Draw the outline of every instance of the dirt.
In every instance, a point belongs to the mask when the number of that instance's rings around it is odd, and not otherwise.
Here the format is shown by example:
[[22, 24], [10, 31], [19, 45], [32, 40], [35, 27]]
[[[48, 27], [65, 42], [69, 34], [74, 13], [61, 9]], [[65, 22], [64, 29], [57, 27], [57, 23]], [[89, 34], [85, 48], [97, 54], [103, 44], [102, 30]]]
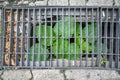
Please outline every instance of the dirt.
[[[17, 46], [19, 51], [20, 49], [21, 51], [22, 45], [22, 35], [21, 33], [18, 37], [16, 30], [17, 32], [17, 26], [16, 28], [17, 24], [16, 26], [17, 20], [17, 14], [15, 10], [13, 13], [13, 17], [12, 15], [13, 19], [13, 22], [10, 21], [12, 21], [11, 17], [11, 13], [10, 10], [6, 10], [6, 27], [5, 25], [6, 30], [5, 35], [6, 35], [5, 42], [5, 64], [8, 66], [12, 66], [10, 65], [14, 66], [16, 62], [15, 57], [18, 51], [15, 50], [17, 50]], [[22, 22], [23, 21], [20, 21], [20, 27]], [[11, 22], [12, 24], [14, 26], [11, 26]], [[14, 30], [11, 30], [12, 27]], [[20, 61], [20, 57], [19, 55], [19, 59]], [[17, 44], [17, 42], [18, 43], [18, 47]], [[10, 54], [11, 51], [12, 54]], [[20, 15], [22, 15], [21, 13]], [[18, 42], [17, 41], [18, 38]]]

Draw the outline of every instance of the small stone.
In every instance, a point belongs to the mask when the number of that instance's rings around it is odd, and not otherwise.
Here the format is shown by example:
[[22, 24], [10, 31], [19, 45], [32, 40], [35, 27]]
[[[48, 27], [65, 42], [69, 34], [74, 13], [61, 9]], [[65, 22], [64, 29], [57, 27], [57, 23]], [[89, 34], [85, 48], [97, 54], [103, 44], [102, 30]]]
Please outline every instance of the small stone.
[[32, 78], [31, 74], [29, 70], [11, 70], [7, 71], [4, 71], [3, 75], [0, 77], [4, 79], [2, 80], [30, 80]]
[[53, 6], [68, 6], [68, 0], [49, 0], [48, 3], [48, 5]]
[[38, 70], [32, 70], [33, 78], [33, 80], [64, 80], [64, 75], [62, 73], [61, 74], [59, 70], [40, 70], [36, 69]]

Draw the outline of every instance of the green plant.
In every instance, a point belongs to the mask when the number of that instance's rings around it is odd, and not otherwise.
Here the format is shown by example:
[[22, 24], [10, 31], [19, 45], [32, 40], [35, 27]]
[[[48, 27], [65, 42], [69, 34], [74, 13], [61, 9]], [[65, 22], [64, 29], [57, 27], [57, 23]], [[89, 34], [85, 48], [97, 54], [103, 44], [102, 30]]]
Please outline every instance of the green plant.
[[[54, 32], [55, 32], [57, 36], [61, 36], [68, 37], [73, 35], [74, 33], [74, 18], [71, 16], [64, 16], [64, 18], [56, 23], [54, 27]], [[70, 18], [70, 22], [69, 20]]]
[[100, 60], [100, 64], [103, 65], [106, 63], [105, 57], [101, 55]]
[[[30, 60], [34, 60], [33, 59], [36, 61], [42, 61], [47, 60], [47, 59], [49, 56], [49, 52], [46, 48], [46, 47], [38, 43], [36, 44], [30, 48]], [[33, 53], [34, 53], [34, 54], [33, 55]]]
[[[85, 40], [84, 42], [84, 40], [80, 38], [76, 38], [76, 44], [80, 46], [81, 49], [82, 47], [82, 51], [86, 52], [87, 48], [87, 44]], [[90, 44], [88, 44], [88, 52], [92, 51], [92, 48]], [[81, 40], [82, 40], [82, 41], [81, 42]], [[82, 44], [81, 45], [81, 43], [82, 43]]]
[[[35, 61], [39, 61], [38, 58], [38, 57], [42, 58], [39, 60], [46, 60], [49, 56], [49, 52], [47, 47], [49, 46], [50, 48], [49, 47], [50, 52], [52, 52], [54, 56], [55, 56], [60, 59], [62, 58], [67, 59], [73, 60], [76, 59], [80, 59], [81, 55], [80, 53], [81, 51], [79, 50], [82, 50], [82, 52], [92, 52], [92, 42], [94, 42], [94, 48], [94, 53], [97, 53], [98, 46], [97, 45], [97, 41], [98, 31], [97, 22], [96, 24], [95, 22], [93, 27], [91, 23], [88, 23], [88, 26], [79, 25], [81, 24], [76, 22], [74, 22], [74, 17], [70, 16], [63, 16], [55, 25], [55, 26], [41, 25], [42, 26], [37, 25], [35, 34], [39, 41], [39, 43], [35, 44], [35, 52], [34, 57]], [[100, 44], [101, 49], [101, 53], [103, 53], [104, 52], [105, 46], [104, 44]], [[73, 36], [76, 41], [72, 42], [68, 41]], [[101, 64], [105, 63], [104, 62], [104, 60], [102, 57], [101, 59]], [[33, 54], [30, 54], [30, 59], [32, 60], [33, 58]], [[33, 53], [33, 47], [32, 45], [30, 52]], [[86, 37], [88, 37], [88, 43], [85, 41], [87, 40]], [[42, 55], [40, 56], [38, 55], [39, 52]], [[46, 54], [44, 54], [44, 51], [46, 51]], [[93, 35], [94, 37], [94, 41], [93, 40]], [[76, 29], [76, 33], [75, 31]], [[87, 50], [88, 47], [88, 51]]]
[[56, 57], [57, 56], [58, 58], [62, 58], [62, 55], [65, 55], [63, 54], [68, 52], [69, 44], [68, 40], [66, 39], [58, 39], [58, 41], [56, 40], [57, 41], [53, 44], [52, 49], [52, 53], [54, 53]]
[[[83, 27], [82, 33], [82, 37], [84, 37], [88, 36], [88, 43], [92, 43], [92, 39], [93, 35], [95, 37], [97, 37], [98, 33], [98, 29], [96, 28], [98, 28], [96, 23], [95, 22], [93, 27], [92, 24], [89, 23], [88, 25], [88, 29], [87, 30], [87, 25], [84, 29]], [[98, 38], [94, 38], [94, 43], [97, 39]], [[94, 31], [93, 29], [94, 26]], [[87, 33], [88, 31], [88, 35]], [[93, 32], [94, 32], [94, 33], [93, 34]], [[91, 38], [90, 39], [90, 37], [91, 37]]]
[[[69, 52], [66, 54], [64, 54], [64, 58], [67, 59], [73, 60], [78, 59], [80, 59], [81, 55], [80, 53], [80, 49], [78, 45], [75, 43], [71, 43], [70, 46], [70, 51], [69, 49], [70, 53]], [[75, 46], [76, 46], [76, 47], [75, 48]]]
[[[56, 38], [50, 38], [52, 37], [56, 36], [55, 35], [54, 31], [52, 30], [51, 26], [46, 25], [48, 26], [42, 25], [41, 26], [37, 25], [36, 28], [36, 33], [35, 31], [36, 36], [42, 45], [46, 46], [50, 46], [52, 44], [50, 40], [52, 39], [53, 42], [55, 39]], [[46, 45], [45, 43], [46, 41]], [[51, 34], [51, 32], [52, 32], [52, 33]]]

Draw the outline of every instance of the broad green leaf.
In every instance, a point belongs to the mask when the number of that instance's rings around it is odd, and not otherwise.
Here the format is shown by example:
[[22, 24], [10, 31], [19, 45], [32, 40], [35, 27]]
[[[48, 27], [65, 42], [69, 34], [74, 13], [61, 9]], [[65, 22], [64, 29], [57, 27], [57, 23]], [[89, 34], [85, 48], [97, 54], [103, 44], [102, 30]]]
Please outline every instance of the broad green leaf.
[[81, 30], [80, 26], [81, 28], [80, 23], [76, 23], [76, 36], [82, 36], [80, 35], [82, 30]]
[[[37, 44], [36, 43], [34, 47], [33, 45], [30, 49], [30, 60], [33, 60], [33, 56], [34, 56], [34, 60], [37, 61], [42, 61], [47, 60], [47, 59], [49, 56], [49, 52], [46, 48], [46, 47], [43, 46], [38, 43]], [[40, 60], [39, 58], [40, 56]], [[39, 45], [40, 45], [40, 46], [39, 47]]]
[[88, 42], [88, 47], [86, 41], [83, 41], [82, 46], [82, 50], [86, 52], [87, 50], [87, 46], [88, 48], [88, 52], [92, 51], [92, 47], [91, 44], [90, 46]]
[[[54, 27], [54, 31], [56, 33], [57, 36], [64, 36], [64, 37], [69, 37], [69, 36], [72, 36], [74, 34], [74, 18], [72, 16], [64, 16], [64, 18], [63, 18], [64, 20], [60, 20], [59, 22], [57, 22]], [[69, 19], [70, 19], [70, 20]], [[69, 22], [70, 21], [70, 22]], [[58, 35], [57, 34], [58, 34]]]
[[[43, 25], [39, 26], [40, 25], [36, 26], [36, 33], [35, 33], [37, 38], [39, 39], [37, 40], [41, 41], [42, 46], [43, 45], [49, 46], [52, 45], [51, 41], [52, 43], [55, 39], [56, 38], [51, 38], [55, 36], [55, 34], [53, 30], [51, 29], [54, 29], [50, 27], [52, 26], [47, 26]], [[52, 41], [49, 40], [53, 39], [52, 40]], [[52, 30], [52, 35], [51, 33]], [[46, 41], [46, 45], [45, 43]]]
[[[70, 46], [70, 51], [69, 49], [70, 53], [64, 54], [64, 58], [67, 59], [71, 58], [69, 59], [71, 60], [80, 59], [81, 55], [80, 53], [80, 49], [78, 45], [74, 43], [71, 43]], [[76, 47], [75, 48], [75, 46], [76, 46]], [[75, 49], [76, 49], [76, 50], [75, 51]], [[76, 53], [75, 54], [75, 52], [76, 52]], [[76, 56], [76, 57], [75, 58], [75, 56]]]
[[[88, 37], [94, 37], [92, 36], [97, 37], [98, 33], [98, 28], [96, 23], [95, 22], [93, 27], [92, 24], [88, 24], [88, 31], [87, 29], [87, 25], [84, 29], [83, 27], [82, 36], [82, 37], [86, 37], [87, 35], [87, 31], [88, 33]], [[93, 39], [92, 38], [89, 38], [88, 40], [89, 44], [90, 42], [91, 44]], [[98, 39], [96, 38], [94, 38], [94, 42], [95, 41]], [[94, 26], [94, 31], [93, 29]], [[93, 32], [94, 32], [94, 33], [93, 34]]]
[[66, 53], [67, 52], [68, 52], [69, 43], [68, 40], [64, 39], [58, 39], [58, 44], [56, 40], [56, 42], [52, 47], [52, 52], [56, 55], [54, 56], [58, 56], [58, 58], [62, 58], [62, 54]]
[[[80, 46], [81, 47], [82, 46], [82, 51], [86, 51], [87, 50], [87, 46], [86, 41], [85, 42], [82, 38], [82, 45], [81, 43], [81, 38], [76, 38], [76, 44]], [[88, 42], [88, 52], [92, 51], [92, 47]]]

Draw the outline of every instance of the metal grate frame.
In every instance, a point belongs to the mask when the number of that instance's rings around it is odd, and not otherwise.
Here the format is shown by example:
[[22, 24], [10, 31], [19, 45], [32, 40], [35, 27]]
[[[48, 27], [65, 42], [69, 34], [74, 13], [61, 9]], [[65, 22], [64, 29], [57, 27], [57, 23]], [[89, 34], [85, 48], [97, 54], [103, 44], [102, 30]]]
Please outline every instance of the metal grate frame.
[[[32, 7], [24, 6], [20, 7], [16, 6], [7, 6], [3, 8], [2, 23], [2, 46], [1, 44], [2, 52], [2, 67], [6, 66], [10, 68], [45, 68], [66, 69], [76, 69], [80, 68], [95, 69], [109, 69], [120, 70], [120, 7], [73, 7], [75, 6], [69, 7], [70, 6], [62, 7], [63, 6], [57, 7], [59, 6], [55, 7], [50, 6], [46, 7], [42, 6], [38, 7]], [[75, 43], [76, 43], [76, 40], [79, 36], [80, 42], [80, 52], [76, 53], [77, 44], [74, 44], [74, 60], [70, 60], [70, 55], [66, 60], [65, 58], [64, 47], [62, 47], [63, 52], [59, 54], [62, 55], [62, 58], [59, 58], [58, 47], [56, 47], [56, 51], [57, 57], [52, 51], [53, 48], [52, 43], [53, 39], [55, 39], [57, 45], [58, 39], [62, 39], [63, 41], [62, 42], [63, 46], [64, 46], [65, 39], [70, 43], [68, 44]], [[53, 31], [54, 27], [61, 19], [62, 25], [61, 23], [62, 27], [61, 30], [63, 30], [63, 32], [62, 36], [58, 36], [60, 32], [56, 33], [57, 36], [52, 36]], [[40, 29], [41, 31], [42, 25], [44, 25], [46, 29], [38, 36], [36, 36], [36, 25], [39, 25], [39, 31]], [[46, 40], [44, 41], [46, 48], [45, 47], [44, 50], [44, 54], [40, 54], [41, 48], [41, 43], [38, 39], [42, 40], [42, 39]], [[47, 34], [47, 26], [50, 26], [50, 36], [39, 36], [45, 32], [45, 35]], [[76, 30], [77, 25], [75, 24], [79, 24], [79, 30], [81, 35], [80, 35], [76, 37], [77, 33], [76, 34], [77, 28]], [[72, 22], [74, 26], [74, 35], [71, 36], [71, 26]], [[69, 27], [68, 28], [69, 35], [65, 36], [64, 32], [65, 27]], [[39, 55], [45, 55], [43, 56], [48, 58], [47, 59], [36, 61], [36, 53], [37, 55], [38, 60], [39, 59], [44, 57]], [[83, 50], [83, 44], [82, 40], [85, 40], [86, 46], [86, 50]], [[34, 45], [38, 43], [40, 43], [39, 45], [38, 52], [35, 51], [36, 47]], [[30, 60], [31, 51], [30, 49], [33, 45], [32, 56], [32, 60]], [[67, 54], [71, 55], [70, 50], [70, 46], [68, 46], [68, 50]], [[47, 39], [50, 39], [50, 46], [46, 46], [48, 45], [47, 43]], [[92, 42], [90, 43], [91, 47], [91, 51], [89, 51], [89, 43], [90, 39]], [[49, 48], [49, 57], [46, 56], [47, 52], [46, 47], [48, 50]], [[83, 36], [83, 32], [84, 28], [86, 29], [85, 36]], [[89, 33], [89, 28], [92, 27], [92, 33]], [[77, 57], [79, 54], [80, 54], [80, 56], [78, 60]], [[104, 46], [100, 47], [102, 43]], [[68, 21], [68, 24], [64, 22]], [[95, 28], [98, 31], [94, 31]], [[66, 24], [69, 26], [64, 26]], [[59, 24], [56, 26], [59, 27]], [[88, 26], [91, 25], [90, 27]], [[97, 32], [96, 34], [94, 33]], [[96, 47], [96, 52], [95, 50]]]

